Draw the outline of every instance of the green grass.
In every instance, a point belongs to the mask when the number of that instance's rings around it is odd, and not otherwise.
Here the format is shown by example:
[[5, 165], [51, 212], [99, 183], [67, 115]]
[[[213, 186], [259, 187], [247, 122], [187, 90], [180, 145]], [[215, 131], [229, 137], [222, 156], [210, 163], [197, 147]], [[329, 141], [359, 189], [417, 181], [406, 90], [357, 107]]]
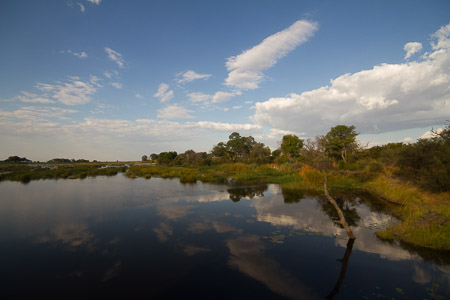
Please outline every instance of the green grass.
[[0, 181], [7, 180], [24, 182], [22, 183], [27, 183], [33, 180], [48, 179], [83, 179], [87, 177], [104, 176], [111, 176], [115, 175], [119, 172], [125, 171], [127, 167], [118, 165], [113, 166], [113, 164], [89, 163], [57, 164], [12, 164], [2, 163], [0, 166]]
[[364, 184], [364, 186], [368, 191], [378, 195], [387, 201], [397, 204], [390, 211], [402, 221], [399, 224], [389, 227], [386, 231], [376, 233], [380, 238], [387, 239], [398, 239], [404, 242], [417, 246], [434, 249], [448, 251], [450, 250], [450, 195], [447, 193], [430, 193], [410, 184], [385, 176], [380, 176], [375, 179]]

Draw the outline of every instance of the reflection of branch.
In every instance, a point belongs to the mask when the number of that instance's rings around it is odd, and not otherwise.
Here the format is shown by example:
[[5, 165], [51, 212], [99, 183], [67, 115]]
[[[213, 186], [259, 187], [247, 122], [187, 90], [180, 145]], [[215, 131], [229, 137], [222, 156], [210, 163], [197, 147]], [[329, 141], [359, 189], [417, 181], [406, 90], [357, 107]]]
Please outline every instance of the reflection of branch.
[[343, 213], [339, 207], [334, 199], [329, 195], [327, 185], [327, 179], [325, 176], [324, 187], [325, 195], [335, 208], [337, 211], [340, 218], [340, 220], [339, 222], [345, 229], [349, 238], [352, 239], [356, 239], [346, 221]]
[[347, 243], [347, 246], [346, 251], [343, 258], [342, 259], [338, 259], [338, 261], [342, 262], [341, 271], [338, 279], [334, 288], [326, 298], [328, 299], [332, 299], [338, 292], [341, 285], [344, 280], [347, 268], [348, 261], [350, 257], [355, 239], [350, 238]]

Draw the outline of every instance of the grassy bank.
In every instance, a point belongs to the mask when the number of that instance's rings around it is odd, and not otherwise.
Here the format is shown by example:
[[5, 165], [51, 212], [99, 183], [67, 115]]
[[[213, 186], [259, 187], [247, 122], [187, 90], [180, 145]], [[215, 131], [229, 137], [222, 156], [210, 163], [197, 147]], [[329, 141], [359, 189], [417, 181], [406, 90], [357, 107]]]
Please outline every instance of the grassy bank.
[[87, 177], [104, 176], [111, 176], [115, 175], [119, 172], [124, 172], [128, 168], [120, 164], [90, 163], [53, 164], [22, 164], [2, 163], [0, 166], [0, 181], [6, 180], [15, 181], [19, 181], [23, 183], [27, 183], [33, 180], [48, 179], [83, 179]]

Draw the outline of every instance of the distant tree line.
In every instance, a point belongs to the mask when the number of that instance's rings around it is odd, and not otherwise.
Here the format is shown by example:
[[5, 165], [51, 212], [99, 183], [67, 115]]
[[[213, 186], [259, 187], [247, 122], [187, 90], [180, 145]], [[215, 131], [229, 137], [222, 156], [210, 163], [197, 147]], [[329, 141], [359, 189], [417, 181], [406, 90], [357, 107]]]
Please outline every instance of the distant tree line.
[[402, 143], [391, 143], [381, 146], [366, 148], [359, 145], [356, 139], [359, 133], [355, 131], [355, 126], [339, 125], [332, 127], [328, 133], [312, 139], [301, 139], [293, 134], [284, 135], [280, 143], [280, 147], [273, 151], [262, 143], [258, 142], [251, 136], [245, 137], [234, 131], [229, 137], [228, 141], [217, 143], [209, 153], [190, 150], [180, 154], [174, 151], [169, 152], [153, 153], [148, 158], [145, 154], [141, 160], [155, 162], [159, 164], [179, 166], [197, 166], [236, 162], [258, 164], [274, 163], [279, 164], [289, 163], [294, 164], [305, 164], [319, 170], [339, 170], [365, 174], [366, 180], [388, 170], [399, 178], [413, 182], [427, 189], [435, 191], [450, 191], [450, 127], [448, 123], [443, 131], [437, 132], [433, 130], [434, 136], [428, 139], [420, 139], [415, 143], [406, 144]]
[[[74, 160], [76, 159], [58, 158], [55, 158], [48, 160], [47, 163], [88, 163], [91, 161], [84, 159], [80, 159]], [[32, 162], [32, 161], [24, 157], [14, 156], [9, 156], [8, 159], [4, 160], [4, 162], [15, 163], [28, 163]], [[93, 162], [97, 162], [95, 159]]]
[[[260, 164], [272, 163], [301, 162], [307, 158], [312, 156], [312, 152], [317, 151], [321, 152], [328, 157], [344, 160], [346, 162], [348, 157], [358, 147], [355, 139], [358, 133], [354, 132], [355, 126], [349, 126], [339, 125], [332, 128], [330, 132], [325, 136], [320, 138], [316, 144], [308, 140], [306, 149], [304, 149], [305, 141], [293, 134], [283, 136], [279, 148], [273, 151], [263, 143], [257, 141], [251, 136], [242, 136], [236, 132], [230, 134], [228, 141], [219, 143], [213, 146], [212, 150], [208, 153], [189, 150], [181, 154], [174, 151], [168, 152], [154, 153], [149, 156], [145, 155], [142, 156], [142, 161], [150, 161], [168, 165], [192, 165], [194, 166], [236, 162]], [[324, 151], [319, 151], [319, 149], [324, 149]]]

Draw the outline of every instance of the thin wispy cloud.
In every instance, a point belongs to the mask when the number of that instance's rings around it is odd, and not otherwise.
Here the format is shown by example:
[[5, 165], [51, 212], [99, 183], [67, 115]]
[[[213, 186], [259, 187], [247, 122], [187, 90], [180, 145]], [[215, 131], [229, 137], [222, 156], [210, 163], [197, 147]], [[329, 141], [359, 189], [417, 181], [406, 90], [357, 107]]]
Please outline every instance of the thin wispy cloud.
[[192, 70], [188, 70], [187, 72], [181, 73], [177, 75], [177, 82], [180, 83], [187, 83], [195, 80], [202, 79], [207, 79], [213, 75], [209, 74], [199, 74]]
[[83, 4], [79, 3], [78, 4], [80, 8], [80, 10], [83, 14], [85, 12], [85, 8]]
[[304, 20], [299, 20], [289, 27], [264, 39], [261, 43], [247, 50], [236, 56], [229, 57], [226, 62], [227, 70], [230, 72], [225, 80], [226, 85], [232, 87], [245, 90], [250, 90], [258, 88], [260, 83], [264, 78], [263, 72], [276, 64], [278, 60], [285, 56], [301, 44], [305, 42], [317, 31], [318, 27], [317, 23]]
[[86, 0], [89, 2], [93, 4], [99, 5], [100, 4], [102, 0]]
[[123, 87], [123, 85], [121, 83], [117, 82], [112, 82], [111, 85], [116, 88], [118, 89], [122, 89]]
[[68, 51], [62, 51], [59, 53], [67, 53], [72, 55], [78, 58], [83, 59], [87, 58], [88, 57], [87, 53], [83, 51], [79, 52], [75, 52], [71, 50], [66, 50]]
[[51, 98], [55, 99], [61, 103], [68, 105], [78, 105], [87, 103], [92, 100], [91, 95], [95, 93], [97, 90], [93, 83], [88, 81], [83, 81], [78, 78], [80, 77], [69, 77], [67, 82], [59, 82], [55, 84], [50, 84], [38, 83], [35, 87], [46, 93], [51, 94]]
[[158, 90], [153, 96], [160, 99], [160, 102], [164, 103], [170, 100], [174, 97], [174, 93], [173, 90], [169, 90], [169, 85], [164, 83], [161, 83], [159, 86]]
[[21, 91], [21, 95], [16, 96], [15, 99], [16, 99], [22, 102], [29, 103], [39, 103], [44, 104], [55, 103], [55, 101], [50, 99], [48, 99], [48, 97], [43, 96], [31, 93], [25, 91]]
[[104, 49], [106, 53], [108, 58], [117, 64], [120, 68], [124, 68], [124, 64], [125, 62], [122, 56], [122, 54], [116, 51], [111, 49], [112, 48], [105, 47]]
[[192, 111], [180, 106], [176, 105], [171, 105], [158, 110], [158, 114], [157, 117], [163, 119], [190, 119], [195, 117], [190, 114]]

